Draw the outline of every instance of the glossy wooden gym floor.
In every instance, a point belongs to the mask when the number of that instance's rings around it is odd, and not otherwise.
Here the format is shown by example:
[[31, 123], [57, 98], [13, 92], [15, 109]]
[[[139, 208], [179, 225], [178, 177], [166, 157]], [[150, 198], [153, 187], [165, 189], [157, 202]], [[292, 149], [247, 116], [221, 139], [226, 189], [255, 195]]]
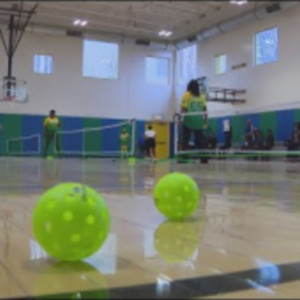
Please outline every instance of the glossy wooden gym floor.
[[[114, 161], [107, 159], [58, 159], [51, 161], [34, 158], [0, 158], [0, 298], [58, 295], [100, 298], [228, 298], [300, 298], [300, 164], [279, 162], [231, 161], [211, 161], [207, 164], [177, 164], [173, 162], [164, 162], [153, 165], [146, 162], [138, 162], [132, 167], [125, 161]], [[106, 198], [112, 217], [112, 223], [110, 235], [98, 253], [81, 263], [60, 263], [48, 257], [37, 244], [32, 234], [31, 221], [32, 210], [39, 196], [48, 188], [62, 181], [84, 182], [97, 189]], [[196, 179], [202, 191], [200, 207], [191, 219], [180, 223], [169, 222], [157, 212], [152, 200], [153, 185], [164, 174], [176, 170], [186, 172]]]

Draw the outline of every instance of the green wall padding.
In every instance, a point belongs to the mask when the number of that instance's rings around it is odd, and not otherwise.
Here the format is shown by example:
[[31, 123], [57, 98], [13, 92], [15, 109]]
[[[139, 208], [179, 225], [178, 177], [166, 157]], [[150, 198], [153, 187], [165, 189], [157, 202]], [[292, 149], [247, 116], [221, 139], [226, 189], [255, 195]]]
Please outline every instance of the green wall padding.
[[244, 116], [235, 116], [231, 117], [231, 123], [233, 131], [233, 143], [240, 143], [244, 141], [245, 124], [245, 120]]
[[266, 134], [268, 129], [271, 129], [274, 135], [276, 132], [276, 123], [277, 121], [276, 116], [276, 112], [264, 112], [259, 115], [259, 127], [262, 131], [265, 136]]
[[[4, 156], [5, 155], [7, 154], [7, 140], [11, 138], [17, 138], [21, 136], [22, 136], [22, 117], [21, 115], [11, 114], [3, 114], [2, 117], [2, 142], [1, 152]], [[13, 142], [9, 144], [11, 145], [10, 152], [17, 151], [15, 152], [19, 152], [22, 150], [21, 147], [21, 143], [17, 142], [13, 143]]]
[[[92, 131], [85, 134], [85, 151], [94, 152], [99, 152], [101, 148], [101, 131]], [[98, 118], [84, 118], [83, 120], [83, 124], [84, 128], [96, 128], [101, 126], [101, 120]]]
[[295, 109], [294, 112], [294, 122], [300, 122], [300, 109]]

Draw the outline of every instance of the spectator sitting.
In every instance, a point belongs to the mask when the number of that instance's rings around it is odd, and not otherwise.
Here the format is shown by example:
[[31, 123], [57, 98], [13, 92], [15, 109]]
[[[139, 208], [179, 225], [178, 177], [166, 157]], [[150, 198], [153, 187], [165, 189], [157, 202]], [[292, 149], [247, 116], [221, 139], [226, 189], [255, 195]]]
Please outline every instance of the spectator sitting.
[[217, 140], [215, 134], [212, 132], [210, 132], [207, 142], [207, 148], [210, 149], [216, 149], [217, 144]]
[[[287, 150], [290, 151], [294, 151], [299, 149], [300, 133], [299, 124], [295, 123], [294, 126], [291, 136], [291, 138], [284, 144], [287, 146]], [[296, 156], [288, 155], [287, 156], [287, 160], [289, 160], [293, 157], [295, 157]]]
[[[264, 150], [264, 138], [262, 133], [260, 129], [256, 128], [254, 131], [254, 149], [259, 151], [260, 150]], [[257, 160], [257, 158], [261, 158], [259, 159], [263, 160], [263, 156], [259, 156], [254, 158], [256, 159], [254, 160]]]
[[264, 138], [262, 133], [260, 129], [259, 130], [258, 128], [254, 130], [254, 148], [258, 150], [263, 150], [264, 146]]
[[254, 144], [254, 140], [252, 135], [248, 134], [245, 134], [244, 143], [242, 146], [242, 149], [253, 149]]
[[246, 125], [245, 133], [245, 137], [246, 141], [247, 141], [251, 144], [253, 143], [254, 139], [254, 133], [255, 129], [253, 125], [251, 120], [249, 119], [248, 118]]
[[265, 142], [265, 150], [271, 150], [274, 146], [274, 136], [272, 130], [269, 129], [267, 132], [267, 134]]
[[[263, 149], [266, 150], [270, 151], [274, 146], [274, 137], [273, 132], [269, 129], [267, 132]], [[267, 155], [262, 157], [263, 159], [261, 160], [265, 160], [268, 161], [269, 159], [269, 155], [268, 157]]]
[[248, 119], [246, 123], [245, 134], [245, 141], [243, 147], [242, 145], [242, 149], [253, 149], [254, 145], [254, 141], [255, 137], [254, 133], [255, 129], [250, 119]]

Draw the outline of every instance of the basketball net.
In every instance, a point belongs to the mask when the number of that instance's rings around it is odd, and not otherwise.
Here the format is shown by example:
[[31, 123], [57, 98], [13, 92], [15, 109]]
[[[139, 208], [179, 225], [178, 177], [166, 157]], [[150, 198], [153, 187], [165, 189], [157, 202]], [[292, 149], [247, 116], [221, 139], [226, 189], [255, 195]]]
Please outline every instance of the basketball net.
[[7, 96], [6, 99], [7, 101], [12, 102], [14, 99], [14, 97], [12, 96]]

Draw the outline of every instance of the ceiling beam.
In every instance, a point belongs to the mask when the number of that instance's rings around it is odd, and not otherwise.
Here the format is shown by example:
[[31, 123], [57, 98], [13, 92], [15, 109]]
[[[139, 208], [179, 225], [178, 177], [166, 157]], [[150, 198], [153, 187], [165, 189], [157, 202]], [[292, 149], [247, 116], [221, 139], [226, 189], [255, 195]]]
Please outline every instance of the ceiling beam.
[[[112, 14], [107, 15], [107, 13], [105, 12], [101, 12], [93, 10], [87, 10], [83, 11], [79, 9], [69, 8], [57, 5], [48, 5], [43, 3], [42, 2], [41, 7], [46, 7], [54, 9], [63, 10], [61, 11], [75, 12], [81, 15], [89, 15], [100, 16], [106, 18], [110, 17], [109, 18], [117, 20], [123, 20], [127, 22], [133, 21], [131, 19], [127, 17], [119, 16]], [[141, 24], [142, 23], [151, 25], [157, 27], [162, 27], [171, 26], [171, 23], [167, 21], [164, 21], [164, 23], [161, 23], [157, 21], [150, 21], [146, 20], [143, 18], [139, 18], [139, 16], [136, 16], [135, 21]]]
[[[90, 24], [97, 24], [112, 28], [124, 30], [134, 32], [142, 32], [150, 34], [153, 36], [153, 30], [151, 29], [147, 29], [139, 27], [129, 27], [125, 25], [121, 25], [109, 23], [104, 21], [100, 19], [96, 20], [98, 21], [90, 21], [89, 25]], [[41, 17], [45, 20], [46, 19], [42, 17], [45, 17], [57, 20], [66, 21], [66, 17], [64, 17], [56, 15], [44, 13], [39, 13], [39, 17]], [[38, 21], [39, 19], [35, 20]], [[71, 27], [71, 26], [72, 25], [68, 26]], [[94, 30], [96, 29], [94, 28], [93, 28]], [[82, 30], [85, 31], [85, 29]]]

